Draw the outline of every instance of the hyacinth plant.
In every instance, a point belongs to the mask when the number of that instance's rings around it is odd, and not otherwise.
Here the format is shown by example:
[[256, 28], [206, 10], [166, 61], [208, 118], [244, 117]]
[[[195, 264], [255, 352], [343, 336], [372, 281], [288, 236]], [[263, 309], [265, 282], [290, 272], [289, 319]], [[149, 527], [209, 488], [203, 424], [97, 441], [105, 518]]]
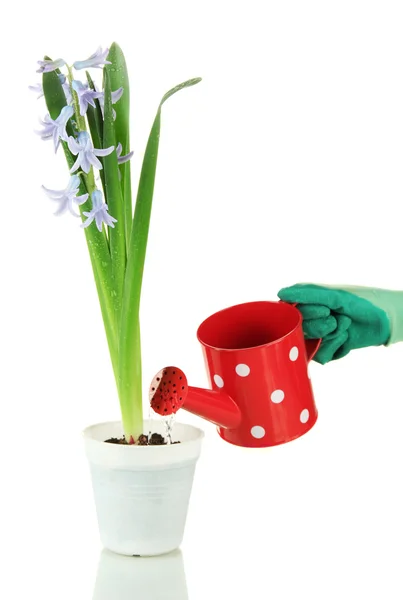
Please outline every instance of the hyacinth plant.
[[[42, 129], [38, 132], [41, 138], [53, 142], [55, 152], [62, 147], [70, 174], [66, 189], [52, 190], [44, 187], [44, 191], [57, 205], [56, 215], [67, 213], [81, 218], [81, 226], [85, 233], [119, 397], [125, 440], [133, 444], [143, 432], [141, 353], [139, 315], [141, 290], [152, 204], [159, 143], [162, 104], [173, 94], [199, 82], [200, 78], [191, 79], [173, 88], [164, 95], [158, 107], [144, 155], [133, 216], [130, 162], [129, 109], [130, 100], [129, 81], [125, 58], [119, 46], [115, 42], [109, 50], [98, 49], [89, 59], [75, 62], [70, 66], [62, 59], [52, 60], [48, 57], [38, 61], [42, 82], [30, 88], [40, 97], [44, 96], [48, 112], [42, 121]], [[91, 69], [102, 69], [102, 85], [97, 87], [91, 75]], [[82, 81], [79, 77], [84, 71], [86, 80]]]

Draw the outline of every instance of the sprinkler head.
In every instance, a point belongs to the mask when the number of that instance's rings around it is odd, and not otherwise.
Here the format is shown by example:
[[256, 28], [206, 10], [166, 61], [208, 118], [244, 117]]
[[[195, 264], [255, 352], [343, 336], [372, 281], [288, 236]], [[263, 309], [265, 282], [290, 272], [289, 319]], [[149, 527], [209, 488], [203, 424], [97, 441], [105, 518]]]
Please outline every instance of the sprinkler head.
[[184, 405], [188, 391], [188, 386], [187, 379], [183, 371], [176, 367], [170, 366], [162, 369], [156, 374], [151, 383], [149, 393], [150, 403], [153, 410], [158, 414], [162, 416], [168, 416], [176, 413]]

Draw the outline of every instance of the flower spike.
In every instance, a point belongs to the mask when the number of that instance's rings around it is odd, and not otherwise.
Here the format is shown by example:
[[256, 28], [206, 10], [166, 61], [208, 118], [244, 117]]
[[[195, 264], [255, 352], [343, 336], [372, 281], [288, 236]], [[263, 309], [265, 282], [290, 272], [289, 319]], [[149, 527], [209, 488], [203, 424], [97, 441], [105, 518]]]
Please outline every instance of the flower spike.
[[77, 140], [70, 136], [68, 140], [68, 145], [71, 152], [78, 158], [70, 170], [71, 174], [76, 171], [81, 167], [84, 172], [88, 174], [91, 168], [91, 165], [98, 169], [102, 169], [102, 165], [97, 157], [99, 156], [103, 157], [112, 153], [114, 149], [114, 145], [106, 149], [94, 149], [89, 133], [85, 131], [81, 131], [78, 135]]
[[78, 197], [77, 194], [80, 184], [80, 179], [78, 175], [71, 176], [67, 187], [63, 190], [51, 190], [42, 185], [42, 187], [48, 197], [57, 202], [59, 202], [59, 207], [54, 214], [57, 216], [61, 215], [68, 211], [74, 216], [78, 217], [81, 216], [74, 211], [74, 204], [81, 205], [85, 203], [88, 198], [89, 194], [87, 193]]
[[87, 217], [86, 221], [81, 224], [81, 227], [86, 228], [95, 220], [96, 225], [99, 231], [102, 232], [103, 223], [107, 226], [114, 228], [114, 224], [118, 221], [108, 213], [108, 205], [103, 202], [102, 194], [99, 190], [95, 190], [92, 194], [91, 199], [92, 199], [93, 207], [91, 211], [87, 212], [83, 211], [83, 215]]
[[112, 64], [111, 62], [106, 60], [106, 58], [109, 52], [108, 48], [103, 51], [99, 46], [95, 53], [90, 56], [87, 60], [81, 61], [77, 61], [73, 63], [74, 70], [79, 70], [91, 68], [102, 68], [102, 66], [108, 64]]

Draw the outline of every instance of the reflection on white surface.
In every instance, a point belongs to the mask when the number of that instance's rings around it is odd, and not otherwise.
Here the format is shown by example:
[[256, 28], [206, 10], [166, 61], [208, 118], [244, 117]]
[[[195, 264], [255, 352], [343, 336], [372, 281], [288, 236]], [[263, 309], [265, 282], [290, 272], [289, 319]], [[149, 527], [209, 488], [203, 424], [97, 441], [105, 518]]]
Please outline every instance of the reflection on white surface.
[[93, 600], [110, 600], [124, 598], [141, 598], [141, 600], [188, 600], [187, 588], [182, 553], [178, 550], [166, 555], [154, 557], [128, 557], [115, 554], [104, 549], [101, 553], [93, 597]]

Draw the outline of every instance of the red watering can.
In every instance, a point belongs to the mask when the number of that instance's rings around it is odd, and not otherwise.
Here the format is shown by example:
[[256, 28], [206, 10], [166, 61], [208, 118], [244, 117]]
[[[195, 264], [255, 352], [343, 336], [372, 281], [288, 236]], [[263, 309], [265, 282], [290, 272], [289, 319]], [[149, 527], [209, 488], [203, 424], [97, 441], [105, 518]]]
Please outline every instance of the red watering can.
[[242, 447], [266, 447], [278, 445], [300, 437], [312, 428], [317, 419], [317, 412], [307, 366], [320, 345], [320, 340], [305, 340], [302, 328], [302, 316], [296, 307], [282, 302], [259, 301], [234, 306], [216, 313], [206, 319], [198, 328], [197, 337], [202, 346], [211, 388], [210, 390], [188, 386], [184, 373], [176, 367], [169, 367], [161, 371], [153, 380], [150, 394], [152, 407], [161, 414], [169, 414], [181, 407], [216, 424], [220, 436], [226, 441]]

